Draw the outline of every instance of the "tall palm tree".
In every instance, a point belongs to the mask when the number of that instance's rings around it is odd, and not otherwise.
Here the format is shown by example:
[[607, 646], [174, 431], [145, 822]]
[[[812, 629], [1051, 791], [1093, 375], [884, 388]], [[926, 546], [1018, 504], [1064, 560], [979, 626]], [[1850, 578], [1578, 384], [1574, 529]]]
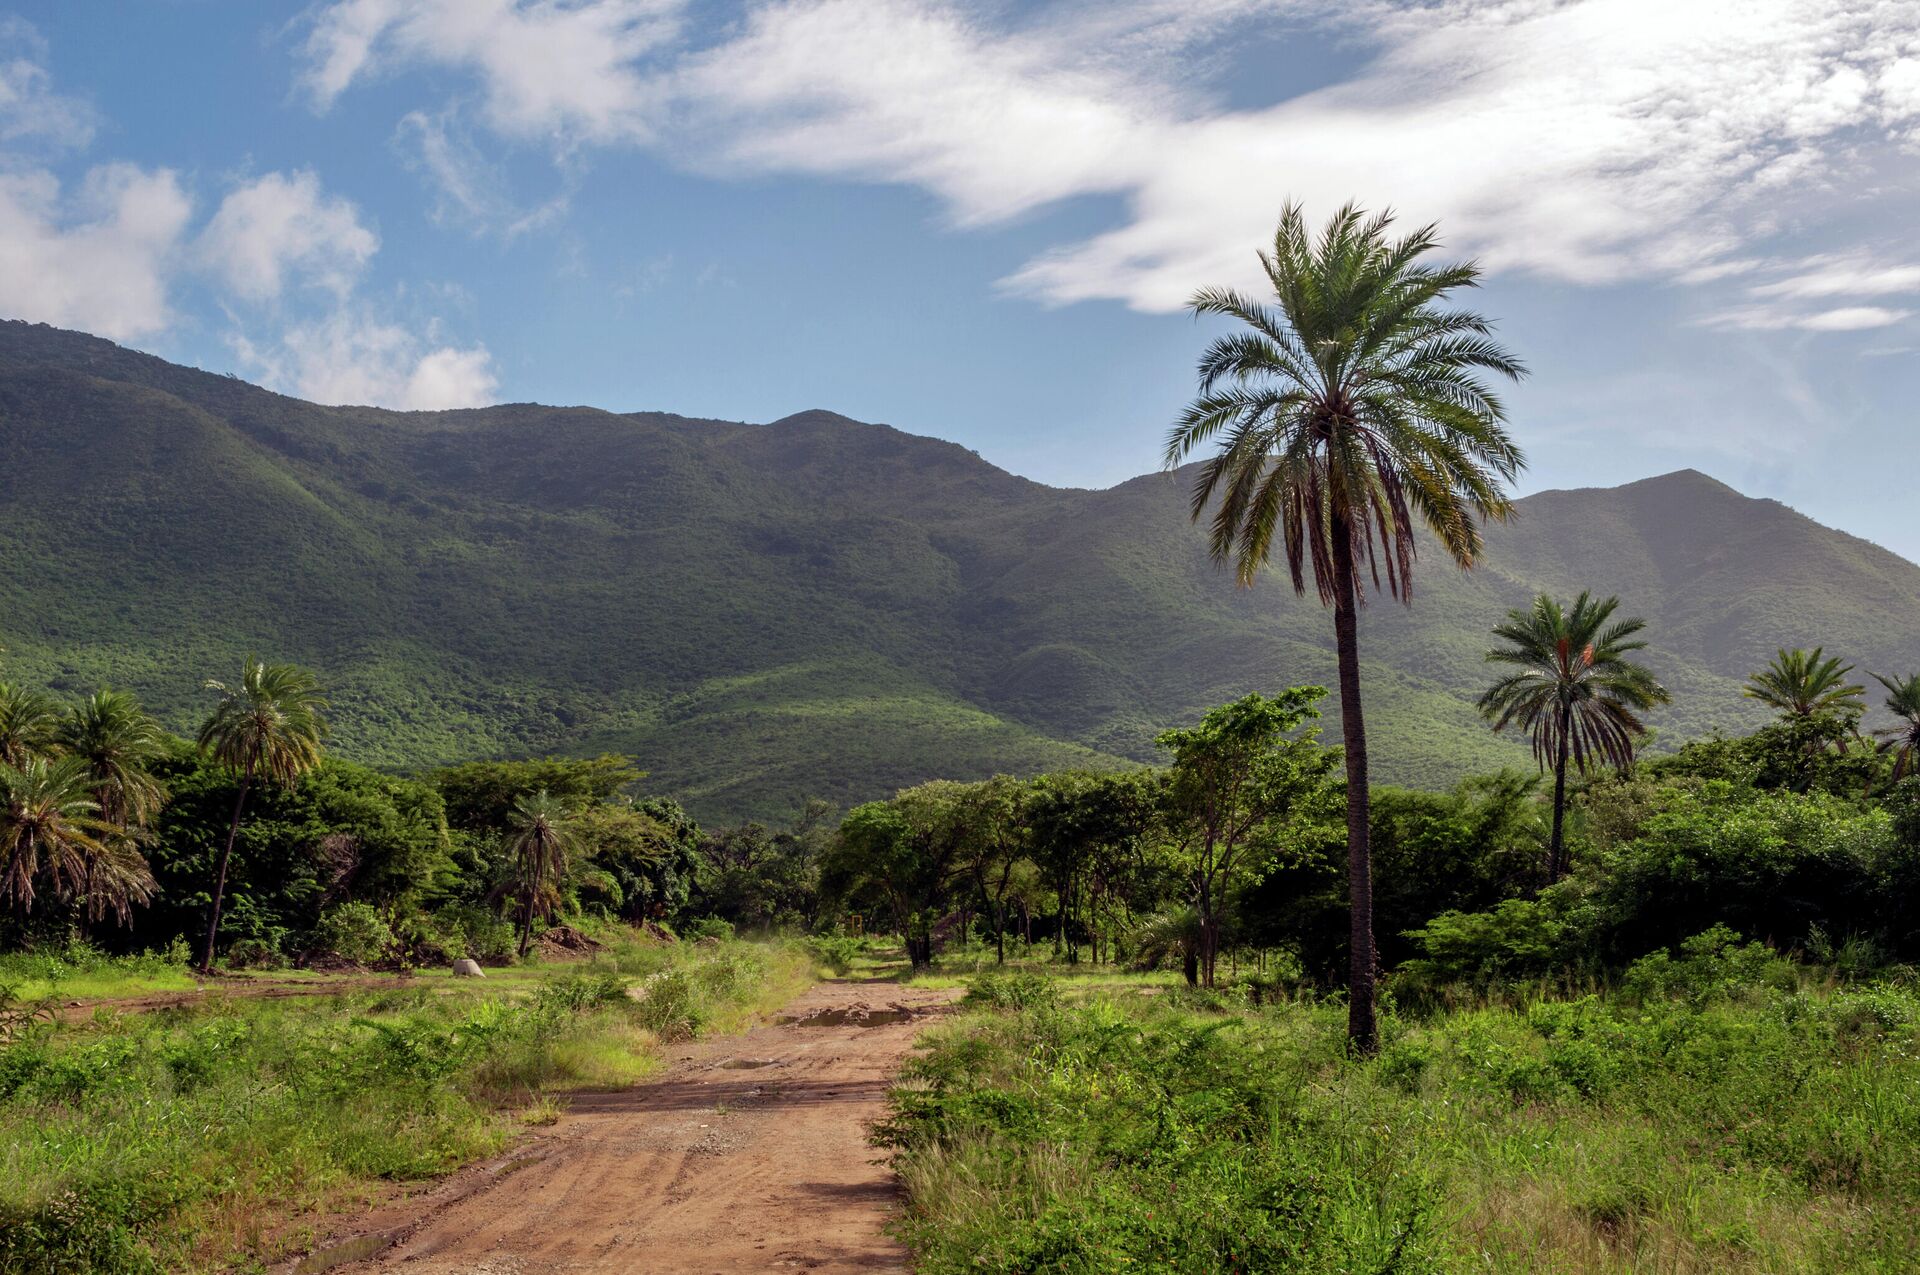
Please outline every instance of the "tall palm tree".
[[1505, 409], [1481, 372], [1517, 380], [1525, 368], [1492, 338], [1489, 322], [1478, 314], [1442, 306], [1449, 293], [1475, 285], [1480, 273], [1472, 263], [1428, 267], [1420, 262], [1438, 243], [1432, 226], [1389, 240], [1390, 214], [1369, 217], [1346, 206], [1313, 239], [1296, 204], [1282, 212], [1270, 252], [1259, 253], [1273, 301], [1226, 289], [1202, 289], [1189, 302], [1194, 314], [1230, 318], [1244, 329], [1213, 340], [1199, 363], [1199, 394], [1170, 433], [1164, 459], [1170, 469], [1218, 435], [1218, 451], [1198, 469], [1190, 511], [1197, 522], [1217, 496], [1210, 537], [1214, 558], [1235, 563], [1240, 583], [1250, 585], [1279, 539], [1295, 591], [1304, 594], [1309, 566], [1321, 603], [1333, 609], [1345, 754], [1351, 919], [1350, 1041], [1362, 1053], [1376, 1048], [1368, 767], [1358, 663], [1358, 612], [1367, 584], [1409, 601], [1418, 523], [1424, 523], [1455, 563], [1470, 568], [1481, 553], [1480, 521], [1508, 517], [1512, 506], [1504, 490], [1524, 461], [1504, 429]]
[[51, 697], [10, 682], [0, 682], [0, 763], [17, 768], [24, 766], [31, 757], [50, 752], [56, 743], [60, 714], [58, 704]]
[[19, 913], [30, 911], [37, 896], [36, 881], [56, 898], [73, 897], [84, 885], [87, 857], [104, 848], [99, 840], [100, 822], [86, 784], [84, 765], [75, 759], [50, 760], [38, 755], [25, 758], [18, 766], [0, 761], [0, 896]]
[[1896, 783], [1915, 770], [1916, 759], [1920, 759], [1920, 673], [1901, 679], [1891, 679], [1874, 673], [1875, 678], [1890, 692], [1884, 706], [1899, 719], [1895, 725], [1876, 729], [1873, 733], [1881, 739], [1880, 750], [1895, 754], [1892, 782]]
[[60, 722], [59, 743], [65, 752], [86, 762], [100, 817], [124, 830], [144, 827], [165, 799], [165, 790], [147, 769], [164, 754], [166, 734], [130, 693], [102, 689], [80, 703]]
[[228, 868], [249, 791], [257, 777], [288, 785], [320, 762], [326, 703], [311, 673], [290, 664], [269, 665], [249, 657], [240, 683], [232, 688], [213, 680], [206, 685], [222, 697], [198, 733], [198, 744], [220, 764], [240, 774], [240, 784], [228, 835], [218, 861], [200, 969], [211, 970]]
[[1514, 723], [1531, 736], [1535, 759], [1544, 771], [1550, 764], [1554, 772], [1553, 812], [1548, 864], [1548, 881], [1558, 881], [1568, 867], [1563, 833], [1567, 772], [1570, 762], [1584, 774], [1599, 764], [1624, 769], [1631, 764], [1636, 742], [1647, 730], [1637, 714], [1671, 699], [1649, 671], [1625, 658], [1647, 644], [1631, 638], [1646, 626], [1639, 618], [1611, 621], [1619, 599], [1612, 597], [1597, 601], [1583, 590], [1569, 611], [1545, 593], [1538, 596], [1531, 608], [1513, 610], [1492, 634], [1509, 645], [1489, 651], [1486, 660], [1516, 668], [1481, 695], [1478, 706], [1497, 732]]
[[1865, 711], [1865, 687], [1845, 681], [1854, 666], [1842, 664], [1838, 657], [1823, 658], [1823, 648], [1817, 647], [1810, 651], [1780, 649], [1767, 666], [1751, 675], [1743, 694], [1777, 710], [1790, 721], [1832, 714], [1857, 715]]
[[525, 958], [530, 946], [535, 917], [554, 915], [561, 901], [560, 887], [577, 842], [566, 807], [543, 790], [516, 800], [508, 819], [512, 832], [509, 849], [514, 858], [514, 873], [508, 888], [520, 904], [518, 954]]

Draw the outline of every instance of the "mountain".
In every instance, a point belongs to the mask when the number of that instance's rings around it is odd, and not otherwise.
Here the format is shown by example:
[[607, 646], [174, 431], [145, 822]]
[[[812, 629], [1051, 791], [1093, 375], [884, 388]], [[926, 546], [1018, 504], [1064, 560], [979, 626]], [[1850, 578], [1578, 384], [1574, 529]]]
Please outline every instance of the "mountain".
[[[478, 756], [630, 751], [701, 817], [781, 816], [810, 794], [854, 802], [921, 779], [1152, 759], [1154, 733], [1244, 691], [1333, 678], [1330, 617], [1273, 579], [1243, 591], [1208, 560], [1179, 476], [1150, 475], [1105, 491], [1057, 490], [1005, 473], [959, 446], [813, 410], [765, 426], [526, 404], [429, 414], [318, 406], [44, 325], [0, 325], [0, 674], [74, 694], [104, 682], [133, 689], [179, 730], [206, 709], [205, 678], [230, 675], [248, 652], [313, 666], [331, 689], [337, 750], [376, 765], [416, 766]], [[1920, 566], [1688, 470], [1616, 488], [1529, 496], [1471, 574], [1424, 554], [1412, 608], [1376, 600], [1361, 617], [1375, 761], [1382, 779], [1428, 785], [1527, 759], [1520, 743], [1490, 734], [1473, 712], [1490, 625], [1537, 590], [1614, 592], [1652, 622], [1650, 659], [1677, 699], [1656, 721], [1666, 741], [1758, 720], [1737, 686], [1776, 646], [1817, 643], [1880, 672], [1920, 667]]]

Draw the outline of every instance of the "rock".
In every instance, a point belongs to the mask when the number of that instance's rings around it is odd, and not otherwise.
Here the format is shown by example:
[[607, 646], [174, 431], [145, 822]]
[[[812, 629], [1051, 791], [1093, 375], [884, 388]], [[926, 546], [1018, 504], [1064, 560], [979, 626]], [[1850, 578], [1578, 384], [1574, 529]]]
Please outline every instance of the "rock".
[[453, 975], [457, 977], [476, 978], [484, 978], [485, 974], [481, 966], [474, 960], [470, 958], [460, 958], [453, 963], [452, 970]]

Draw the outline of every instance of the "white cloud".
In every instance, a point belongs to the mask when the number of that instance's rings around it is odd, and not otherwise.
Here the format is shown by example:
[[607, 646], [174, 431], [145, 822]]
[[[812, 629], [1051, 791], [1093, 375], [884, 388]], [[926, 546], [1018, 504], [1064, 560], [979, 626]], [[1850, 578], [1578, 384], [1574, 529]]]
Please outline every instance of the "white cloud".
[[1913, 311], [1876, 306], [1852, 306], [1805, 312], [1765, 305], [1732, 308], [1710, 316], [1704, 322], [1709, 326], [1761, 331], [1792, 329], [1821, 332], [1848, 332], [1884, 327], [1900, 322], [1911, 315]]
[[53, 174], [39, 169], [0, 173], [0, 310], [11, 316], [83, 329], [121, 340], [158, 333], [171, 321], [167, 284], [191, 211], [191, 203], [173, 171], [145, 170], [127, 164], [108, 164], [90, 169], [75, 196], [68, 197]]
[[401, 119], [394, 141], [405, 162], [426, 181], [436, 200], [429, 214], [436, 223], [465, 225], [476, 231], [496, 231], [510, 239], [558, 220], [567, 211], [571, 199], [565, 190], [534, 208], [521, 207], [510, 195], [508, 179], [501, 165], [485, 157], [449, 110], [435, 114], [415, 110]]
[[[1856, 163], [1863, 130], [1896, 140], [1920, 132], [1920, 7], [1901, 0], [1445, 0], [1409, 6], [1382, 0], [1229, 0], [1056, 5], [1032, 14], [924, 0], [772, 0], [702, 51], [675, 49], [675, 3], [593, 0], [578, 4], [347, 0], [322, 13], [309, 42], [308, 84], [323, 103], [372, 70], [414, 62], [467, 68], [481, 79], [485, 119], [503, 135], [660, 145], [689, 166], [735, 172], [789, 172], [916, 185], [939, 197], [959, 224], [991, 223], [1078, 195], [1119, 195], [1129, 209], [1116, 229], [1044, 254], [1011, 276], [1009, 286], [1054, 302], [1113, 297], [1145, 309], [1175, 309], [1197, 283], [1244, 279], [1281, 203], [1295, 197], [1322, 211], [1350, 198], [1442, 222], [1451, 243], [1490, 264], [1581, 283], [1711, 276], [1775, 232], [1780, 210]], [[1193, 93], [1196, 71], [1221, 59], [1220, 33], [1257, 22], [1314, 23], [1369, 50], [1371, 60], [1344, 82], [1260, 109], [1226, 109]]]
[[124, 340], [164, 329], [171, 318], [167, 286], [191, 212], [191, 202], [173, 171], [116, 164], [94, 166], [70, 189], [40, 160], [29, 157], [37, 151], [85, 146], [94, 131], [93, 113], [84, 103], [56, 92], [45, 66], [47, 47], [31, 27], [16, 19], [0, 18], [0, 144], [11, 149], [0, 153], [0, 314], [86, 329]]
[[347, 199], [323, 194], [318, 177], [308, 169], [289, 174], [271, 172], [230, 192], [197, 240], [200, 262], [238, 297], [255, 303], [279, 298], [290, 274], [344, 298], [352, 289], [362, 269], [378, 248], [378, 237], [361, 223], [357, 208]]
[[95, 125], [93, 110], [83, 101], [56, 93], [44, 64], [48, 47], [31, 25], [19, 19], [0, 17], [0, 144], [41, 143], [58, 147], [83, 147], [91, 140]]
[[438, 410], [481, 406], [493, 401], [498, 385], [485, 347], [460, 348], [437, 343], [432, 331], [425, 340], [404, 326], [385, 321], [364, 307], [345, 307], [316, 322], [289, 326], [273, 344], [262, 346], [240, 335], [231, 340], [244, 368], [270, 387], [316, 402], [332, 404], [369, 404], [408, 410]]
[[1863, 254], [1810, 258], [1799, 263], [1788, 277], [1752, 287], [1753, 296], [1785, 298], [1821, 298], [1847, 295], [1870, 296], [1920, 292], [1920, 265], [1877, 263]]
[[323, 110], [356, 81], [389, 67], [422, 64], [470, 69], [482, 81], [484, 116], [497, 131], [520, 138], [602, 142], [647, 135], [658, 96], [634, 63], [678, 34], [684, 0], [582, 0], [576, 3], [509, 0], [341, 0], [319, 14], [306, 43], [306, 87]]

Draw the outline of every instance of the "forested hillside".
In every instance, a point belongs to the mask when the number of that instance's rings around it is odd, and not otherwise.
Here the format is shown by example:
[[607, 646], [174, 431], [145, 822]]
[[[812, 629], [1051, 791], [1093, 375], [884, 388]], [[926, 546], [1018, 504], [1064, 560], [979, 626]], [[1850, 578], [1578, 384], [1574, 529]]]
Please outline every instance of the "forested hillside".
[[[336, 751], [379, 766], [414, 766], [486, 756], [625, 751], [703, 819], [786, 813], [813, 794], [848, 803], [934, 776], [958, 778], [1152, 758], [1154, 733], [1248, 690], [1332, 680], [1331, 626], [1314, 599], [1298, 600], [1275, 579], [1243, 592], [1208, 561], [1179, 477], [1149, 475], [1106, 491], [1055, 490], [1005, 473], [958, 446], [813, 411], [761, 426], [522, 404], [440, 414], [321, 407], [46, 326], [0, 323], [0, 664], [9, 676], [71, 694], [107, 683], [135, 691], [178, 730], [206, 707], [194, 688], [251, 653], [313, 667], [332, 693]], [[1530, 496], [1470, 577], [1427, 555], [1410, 610], [1377, 602], [1363, 616], [1375, 763], [1385, 780], [1430, 785], [1526, 759], [1521, 745], [1491, 736], [1473, 711], [1489, 626], [1537, 590], [1615, 592], [1650, 623], [1650, 661], [1675, 695], [1655, 722], [1666, 741], [1756, 723], [1737, 685], [1778, 644], [1821, 644], [1870, 670], [1920, 665], [1920, 567], [1690, 471], [1612, 489]]]

